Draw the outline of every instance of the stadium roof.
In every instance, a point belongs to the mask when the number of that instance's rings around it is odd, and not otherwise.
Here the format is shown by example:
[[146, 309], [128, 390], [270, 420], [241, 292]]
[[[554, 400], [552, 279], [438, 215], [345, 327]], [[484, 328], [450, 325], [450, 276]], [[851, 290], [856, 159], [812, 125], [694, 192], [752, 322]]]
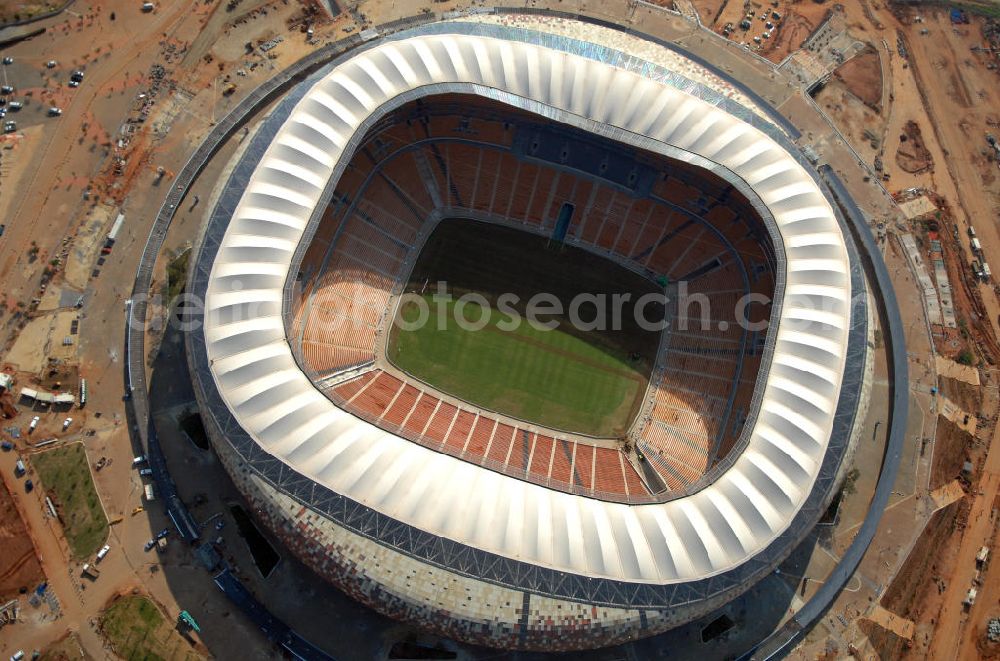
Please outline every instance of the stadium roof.
[[[602, 61], [534, 44], [466, 34], [425, 34], [378, 43], [344, 61], [306, 91], [265, 152], [235, 210], [217, 254], [206, 293], [204, 337], [216, 388], [241, 426], [267, 452], [308, 478], [390, 517], [432, 534], [513, 559], [580, 575], [659, 584], [690, 581], [722, 573], [747, 561], [783, 534], [811, 492], [829, 443], [842, 382], [851, 320], [850, 258], [839, 223], [815, 181], [794, 157], [762, 131], [719, 108], [677, 88]], [[502, 475], [396, 437], [339, 409], [315, 387], [295, 362], [286, 339], [282, 305], [287, 275], [331, 180], [338, 178], [367, 127], [390, 109], [421, 96], [455, 90], [489, 96], [564, 121], [597, 127], [614, 139], [636, 143], [639, 138], [725, 169], [751, 187], [767, 208], [781, 237], [785, 258], [785, 295], [780, 307], [775, 347], [756, 423], [745, 450], [715, 482], [692, 495], [662, 503], [632, 505], [606, 502], [552, 490]]]

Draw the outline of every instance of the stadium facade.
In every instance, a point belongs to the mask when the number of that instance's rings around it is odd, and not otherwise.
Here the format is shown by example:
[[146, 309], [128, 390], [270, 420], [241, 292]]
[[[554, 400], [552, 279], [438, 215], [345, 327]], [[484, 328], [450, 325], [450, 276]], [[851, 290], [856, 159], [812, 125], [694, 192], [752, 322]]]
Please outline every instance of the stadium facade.
[[[318, 574], [369, 606], [451, 637], [496, 647], [546, 650], [597, 647], [658, 633], [718, 609], [770, 573], [815, 526], [835, 494], [866, 406], [871, 367], [867, 286], [849, 233], [812, 168], [766, 109], [687, 60], [682, 67], [663, 67], [653, 43], [625, 51], [563, 34], [485, 22], [435, 23], [370, 41], [300, 84], [278, 105], [248, 142], [217, 197], [193, 259], [189, 291], [205, 301], [199, 332], [188, 333], [188, 360], [212, 444], [239, 488], [271, 531]], [[704, 170], [733, 189], [751, 206], [769, 244], [767, 259], [773, 273], [769, 328], [754, 345], [760, 362], [731, 450], [706, 464], [695, 479], [656, 485], [634, 444], [615, 457], [623, 471], [623, 498], [590, 484], [552, 482], [558, 433], [553, 435], [546, 478], [533, 477], [526, 463], [519, 474], [402, 433], [402, 427], [353, 409], [327, 386], [362, 377], [372, 364], [365, 359], [332, 371], [313, 369], [298, 341], [303, 264], [360, 146], [403, 109], [457, 95], [482, 99], [492, 111], [502, 107], [619, 145], [618, 153], [650, 154]], [[425, 233], [444, 215], [486, 216], [445, 180], [430, 206]], [[633, 194], [636, 182], [615, 181], [619, 169], [596, 169], [578, 175]], [[415, 259], [419, 238], [401, 248], [399, 274]], [[627, 486], [628, 463], [646, 487], [642, 494]], [[567, 240], [597, 251], [600, 238], [589, 245], [571, 230]], [[384, 301], [399, 293], [392, 283]]]

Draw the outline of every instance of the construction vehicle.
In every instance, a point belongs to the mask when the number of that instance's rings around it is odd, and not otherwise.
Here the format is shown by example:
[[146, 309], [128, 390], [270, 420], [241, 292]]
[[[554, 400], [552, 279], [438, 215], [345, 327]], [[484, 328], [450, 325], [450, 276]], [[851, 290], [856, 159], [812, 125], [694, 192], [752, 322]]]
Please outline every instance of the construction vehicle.
[[200, 627], [188, 611], [184, 610], [179, 613], [178, 621], [197, 633], [200, 633]]
[[99, 576], [100, 572], [98, 568], [89, 563], [85, 563], [82, 568], [82, 574], [92, 579], [92, 580], [96, 580]]
[[232, 83], [227, 84], [223, 90], [222, 93], [223, 96], [230, 96], [237, 91], [237, 84], [230, 82]]
[[105, 241], [105, 243], [101, 250], [101, 254], [105, 255], [110, 254], [115, 243], [118, 234], [125, 221], [125, 216], [123, 213], [119, 213]]
[[132, 515], [134, 516], [144, 511], [144, 507], [140, 505], [140, 506], [135, 507], [132, 511]]

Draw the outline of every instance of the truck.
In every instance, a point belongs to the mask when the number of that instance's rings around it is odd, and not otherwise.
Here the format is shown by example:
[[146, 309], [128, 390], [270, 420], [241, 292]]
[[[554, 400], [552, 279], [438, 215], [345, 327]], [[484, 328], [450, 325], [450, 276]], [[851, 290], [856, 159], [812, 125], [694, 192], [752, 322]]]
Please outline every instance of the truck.
[[95, 580], [99, 577], [100, 573], [99, 569], [95, 566], [89, 563], [85, 563], [82, 567], [82, 574], [94, 580]]
[[144, 487], [145, 498], [147, 501], [151, 501], [155, 500], [155, 493], [153, 484], [146, 484]]
[[119, 213], [105, 241], [105, 243], [101, 250], [101, 254], [105, 255], [110, 254], [123, 224], [125, 220], [125, 216], [123, 213]]
[[972, 250], [977, 254], [981, 252], [981, 244], [978, 238], [974, 237], [970, 241]]
[[991, 271], [989, 265], [984, 261], [982, 264], [982, 279], [986, 282], [990, 281], [991, 277]]
[[976, 558], [976, 562], [978, 566], [982, 566], [988, 558], [989, 554], [989, 548], [983, 545], [977, 554]]

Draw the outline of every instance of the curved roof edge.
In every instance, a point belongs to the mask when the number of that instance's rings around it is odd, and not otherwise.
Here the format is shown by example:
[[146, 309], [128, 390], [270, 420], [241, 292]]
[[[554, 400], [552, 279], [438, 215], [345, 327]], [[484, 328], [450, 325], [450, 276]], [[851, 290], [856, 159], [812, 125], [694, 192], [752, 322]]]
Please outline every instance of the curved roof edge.
[[[458, 538], [485, 553], [569, 573], [658, 586], [727, 574], [780, 541], [805, 512], [831, 459], [839, 465], [834, 438], [844, 416], [841, 381], [859, 319], [851, 299], [853, 270], [836, 217], [810, 174], [786, 150], [749, 125], [682, 92], [602, 63], [536, 46], [457, 34], [409, 37], [376, 45], [342, 63], [309, 88], [258, 155], [258, 171], [242, 181], [235, 175], [229, 185], [248, 182], [243, 200], [223, 199], [217, 208], [229, 225], [218, 247], [205, 243], [202, 256], [217, 249], [211, 277], [203, 270], [201, 282], [207, 294], [205, 362], [233, 420], [250, 436], [235, 438], [251, 458], [285, 466], [277, 469], [339, 494], [375, 513], [440, 539]], [[641, 134], [708, 156], [749, 180], [774, 214], [788, 251], [788, 294], [779, 327], [774, 362], [783, 372], [773, 384], [769, 378], [761, 419], [746, 451], [719, 481], [691, 497], [661, 505], [631, 506], [554, 499], [588, 500], [525, 485], [481, 484], [482, 477], [441, 461], [454, 460], [421, 448], [405, 447], [332, 411], [311, 412], [317, 402], [296, 381], [308, 381], [282, 351], [281, 315], [272, 292], [281, 290], [284, 273], [319, 195], [336, 163], [307, 148], [311, 141], [326, 142], [328, 155], [336, 154], [358, 127], [347, 120], [378, 107], [370, 92], [403, 94], [437, 79], [472, 75], [472, 67], [492, 89], [524, 93], [609, 125], [626, 125], [648, 119], [635, 109], [660, 108], [664, 119], [650, 118]], [[458, 517], [436, 520], [433, 505], [457, 494], [441, 475], [460, 477], [463, 498], [480, 492], [495, 494], [474, 513], [507, 522], [500, 539]], [[819, 393], [814, 379], [805, 390], [814, 394], [806, 401], [790, 377], [810, 364], [830, 376]], [[596, 88], [593, 97], [544, 83], [554, 70]], [[408, 512], [420, 474], [436, 476], [418, 497], [423, 513]], [[267, 286], [237, 289], [232, 286], [239, 277]], [[827, 312], [818, 323], [814, 310], [825, 306]], [[249, 226], [270, 228], [262, 234], [246, 231]], [[809, 417], [796, 413], [799, 406], [808, 407]], [[323, 456], [335, 444], [336, 457]], [[241, 321], [224, 321], [237, 313]]]

